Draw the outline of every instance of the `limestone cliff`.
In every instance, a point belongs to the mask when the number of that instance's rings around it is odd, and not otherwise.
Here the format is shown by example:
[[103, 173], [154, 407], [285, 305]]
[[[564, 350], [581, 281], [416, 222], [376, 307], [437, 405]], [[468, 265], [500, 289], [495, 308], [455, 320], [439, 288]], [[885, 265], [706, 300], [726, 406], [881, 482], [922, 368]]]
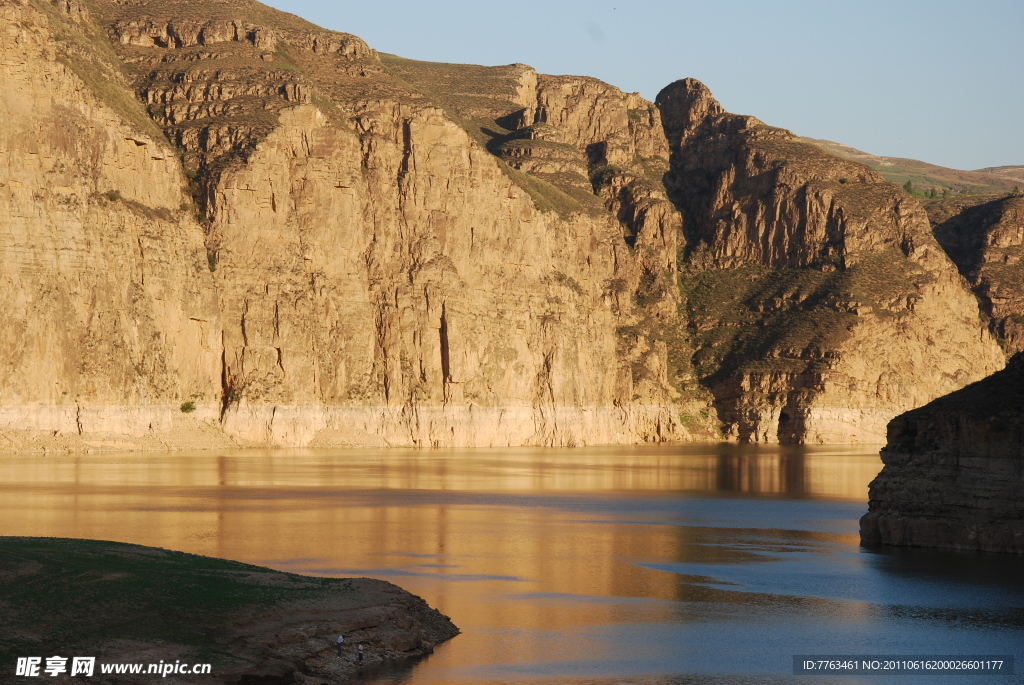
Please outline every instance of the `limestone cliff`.
[[[679, 413], [694, 415], [708, 405], [699, 396], [684, 398], [670, 381], [663, 331], [677, 316], [672, 289], [680, 219], [662, 191], [639, 184], [645, 154], [666, 163], [666, 147], [654, 105], [587, 78], [570, 84], [518, 66], [487, 74], [476, 95], [437, 97], [429, 78], [406, 80], [356, 37], [329, 32], [255, 3], [110, 3], [99, 1], [68, 7], [35, 2], [4, 3], [6, 32], [0, 45], [6, 126], [0, 148], [5, 165], [4, 267], [9, 285], [3, 400], [4, 432], [10, 445], [176, 444], [182, 433], [216, 424], [236, 440], [258, 444], [564, 445], [687, 438]], [[542, 123], [580, 160], [576, 185], [520, 171], [490, 152], [471, 116], [509, 123], [509, 140], [534, 141]], [[587, 174], [613, 160], [626, 166], [607, 177], [607, 197], [595, 195]], [[597, 119], [584, 116], [593, 105], [610, 114]], [[187, 416], [178, 409], [188, 401], [198, 408]]]
[[981, 323], [975, 300], [932, 236], [920, 206], [861, 165], [836, 158], [749, 117], [726, 114], [700, 83], [674, 83], [653, 103], [588, 77], [543, 75], [522, 64], [488, 67], [419, 62], [376, 52], [354, 35], [332, 32], [251, 1], [3, 0], [0, 40], [0, 136], [4, 361], [0, 373], [0, 432], [9, 447], [56, 448], [233, 444], [310, 445], [567, 445], [719, 437], [715, 408], [734, 439], [797, 442], [879, 441], [890, 417], [1000, 368], [1004, 357]]
[[0, 3], [0, 199], [0, 278], [3, 282], [0, 381], [0, 420], [4, 431], [77, 435], [87, 428], [94, 433], [138, 433], [166, 429], [179, 420], [182, 397], [208, 404], [217, 401], [221, 327], [213, 276], [208, 270], [202, 229], [190, 212], [182, 211], [184, 182], [177, 156], [131, 95], [130, 86], [104, 37], [77, 3], [57, 5]]
[[831, 155], [757, 119], [725, 113], [702, 84], [690, 79], [669, 85], [657, 98], [672, 151], [672, 169], [667, 178], [671, 196], [685, 215], [686, 252], [681, 267], [698, 374], [715, 394], [717, 407], [731, 435], [749, 441], [814, 442], [884, 442], [884, 427], [891, 417], [995, 371], [1003, 365], [998, 346], [980, 324], [977, 304], [933, 236], [921, 205], [864, 165]]
[[868, 512], [861, 520], [861, 538], [864, 543], [1017, 553], [1024, 553], [1024, 410], [1024, 355], [1017, 354], [1003, 371], [894, 419], [888, 426], [888, 443], [881, 453], [885, 467], [870, 486]]
[[997, 198], [988, 197], [980, 198], [974, 197], [932, 200], [925, 204], [936, 238], [969, 282], [982, 304], [982, 310], [988, 318], [989, 330], [996, 336], [1008, 356], [1024, 350], [1024, 205], [1024, 197], [1011, 195]]

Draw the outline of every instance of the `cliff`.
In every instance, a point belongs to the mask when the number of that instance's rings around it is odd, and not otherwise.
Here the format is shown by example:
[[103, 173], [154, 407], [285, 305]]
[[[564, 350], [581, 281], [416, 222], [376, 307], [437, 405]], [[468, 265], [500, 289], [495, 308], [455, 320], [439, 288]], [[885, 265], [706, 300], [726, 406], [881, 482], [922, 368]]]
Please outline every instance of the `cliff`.
[[754, 118], [726, 113], [703, 85], [690, 79], [669, 85], [657, 98], [672, 151], [672, 169], [666, 177], [671, 196], [684, 215], [685, 248], [680, 267], [697, 373], [715, 395], [716, 406], [730, 436], [757, 442], [884, 442], [885, 425], [894, 415], [954, 390], [1003, 367], [998, 344], [981, 328], [977, 304], [955, 268], [932, 235], [926, 214], [915, 200], [863, 164], [835, 157], [781, 129], [770, 127]]
[[1021, 261], [1024, 256], [1024, 196], [1012, 195], [1003, 197], [961, 198], [928, 201], [925, 205], [936, 237], [968, 281], [981, 303], [990, 330], [1002, 346], [1008, 356], [1024, 350], [1024, 266]]
[[889, 424], [889, 440], [881, 454], [885, 466], [869, 488], [869, 512], [860, 520], [862, 542], [1024, 554], [1024, 355], [1017, 354], [1003, 371], [898, 417]]
[[[4, 265], [11, 295], [5, 302], [4, 432], [10, 447], [177, 446], [213, 438], [212, 425], [244, 444], [564, 445], [687, 438], [679, 418], [681, 394], [668, 382], [665, 343], [651, 332], [676, 316], [672, 305], [636, 302], [636, 292], [673, 279], [679, 214], [664, 199], [633, 196], [628, 180], [618, 176], [615, 197], [595, 197], [586, 175], [589, 164], [636, 154], [667, 155], [656, 113], [648, 102], [646, 126], [629, 117], [630, 96], [588, 78], [575, 82], [539, 77], [528, 67], [499, 68], [432, 101], [430, 77], [458, 78], [461, 69], [444, 65], [415, 79], [350, 35], [332, 33], [255, 3], [6, 3], [2, 49], [5, 127], [0, 144], [4, 164]], [[537, 112], [519, 124], [517, 167], [542, 159], [547, 143], [530, 125], [547, 119], [584, 178], [555, 187], [536, 166], [528, 176], [488, 151], [479, 122], [522, 110]], [[581, 114], [595, 104], [609, 113], [597, 121]], [[578, 147], [607, 149], [587, 159]]]
[[999, 369], [1004, 356], [978, 320], [978, 304], [932, 237], [920, 206], [862, 165], [833, 157], [755, 119], [726, 113], [694, 80], [671, 85], [652, 103], [589, 77], [543, 75], [522, 64], [493, 67], [426, 63], [378, 53], [353, 35], [328, 31], [255, 2], [12, 0], [0, 5], [0, 104], [6, 126], [0, 131], [4, 360], [0, 368], [0, 447], [40, 449], [254, 445], [574, 445], [720, 437], [718, 417], [730, 437], [753, 441], [878, 442], [890, 417]]

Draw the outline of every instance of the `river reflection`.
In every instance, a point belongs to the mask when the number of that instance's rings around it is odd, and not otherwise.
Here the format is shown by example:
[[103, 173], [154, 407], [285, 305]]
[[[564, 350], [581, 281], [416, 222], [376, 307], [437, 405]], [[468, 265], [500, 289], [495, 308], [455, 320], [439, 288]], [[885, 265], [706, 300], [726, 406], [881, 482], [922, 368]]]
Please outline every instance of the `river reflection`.
[[1022, 562], [1012, 558], [922, 552], [878, 553], [858, 548], [857, 519], [865, 509], [867, 485], [881, 467], [876, 450], [860, 448], [771, 448], [665, 445], [584, 449], [267, 451], [0, 457], [0, 534], [97, 538], [145, 544], [323, 575], [367, 575], [389, 579], [415, 592], [449, 615], [464, 632], [428, 659], [394, 674], [366, 674], [365, 682], [718, 682], [789, 682], [794, 654], [868, 654], [1015, 653], [1024, 635]]

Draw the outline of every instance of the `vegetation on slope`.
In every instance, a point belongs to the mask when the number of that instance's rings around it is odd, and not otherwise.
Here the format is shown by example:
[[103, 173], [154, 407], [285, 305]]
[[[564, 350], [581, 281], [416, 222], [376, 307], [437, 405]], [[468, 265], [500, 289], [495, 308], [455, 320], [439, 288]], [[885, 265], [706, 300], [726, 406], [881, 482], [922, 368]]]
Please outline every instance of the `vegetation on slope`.
[[919, 197], [935, 197], [931, 192], [933, 188], [940, 197], [944, 192], [948, 195], [1001, 195], [1011, 191], [1016, 186], [1023, 186], [1024, 171], [1014, 173], [1022, 167], [992, 168], [969, 171], [952, 169], [917, 160], [873, 155], [833, 141], [803, 138], [806, 142], [814, 144], [837, 156], [855, 160], [872, 168], [893, 184], [903, 187], [909, 182]]

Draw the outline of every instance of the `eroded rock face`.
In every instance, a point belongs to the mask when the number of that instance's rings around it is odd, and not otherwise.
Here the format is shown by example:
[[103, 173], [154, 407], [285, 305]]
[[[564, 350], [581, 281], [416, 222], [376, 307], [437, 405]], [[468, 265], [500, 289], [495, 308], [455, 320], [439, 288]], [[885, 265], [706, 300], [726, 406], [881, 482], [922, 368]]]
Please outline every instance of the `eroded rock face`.
[[[472, 137], [470, 129], [386, 71], [375, 54], [343, 34], [333, 34], [264, 8], [248, 18], [249, 6], [212, 6], [210, 19], [176, 15], [186, 4], [96, 4], [80, 52], [102, 54], [98, 41], [110, 38], [137, 81], [113, 81], [115, 93], [97, 96], [59, 62], [54, 34], [65, 30], [68, 19], [41, 6], [13, 6], [11, 26], [31, 26], [31, 42], [9, 31], [3, 49], [7, 90], [29, 95], [3, 100], [13, 123], [1, 148], [25, 199], [12, 207], [11, 254], [32, 254], [16, 274], [11, 328], [5, 430], [12, 447], [38, 444], [37, 433], [78, 434], [78, 448], [102, 432], [144, 438], [162, 430], [186, 431], [178, 405], [187, 401], [198, 407], [188, 418], [215, 423], [244, 444], [572, 445], [686, 438], [663, 339], [654, 333], [676, 315], [672, 290], [653, 288], [674, 278], [679, 218], [665, 198], [644, 197], [625, 210], [628, 229], [590, 188], [587, 148], [646, 150], [658, 145], [660, 130], [654, 109], [594, 81], [550, 99], [532, 69], [515, 64], [494, 78], [507, 115], [541, 100], [580, 159], [577, 184], [589, 200], [572, 211], [543, 211], [543, 198], [563, 192], [541, 180], [524, 182]], [[71, 146], [56, 128], [58, 115], [37, 116], [53, 107], [80, 109], [87, 135]], [[585, 127], [583, 110], [600, 96], [621, 116]], [[45, 140], [46, 170], [22, 164], [23, 147], [28, 140]], [[32, 194], [59, 192], [61, 213], [43, 216]], [[75, 317], [53, 317], [57, 304], [32, 302], [39, 294], [82, 302], [64, 307]], [[71, 201], [46, 173], [60, 167], [77, 194]], [[62, 262], [79, 233], [89, 248], [66, 268]], [[182, 150], [183, 168], [145, 114]], [[487, 83], [475, 96], [489, 114], [493, 91]], [[19, 432], [18, 422], [32, 414], [36, 434]], [[627, 105], [648, 111], [640, 130]], [[133, 88], [144, 95], [145, 112], [131, 96]], [[32, 327], [63, 329], [43, 335]]]
[[732, 437], [754, 441], [859, 442], [879, 441], [888, 418], [1000, 368], [1003, 357], [978, 320], [977, 305], [932, 237], [919, 205], [863, 166], [836, 159], [752, 118], [726, 114], [703, 85], [691, 79], [668, 87], [654, 104], [591, 78], [540, 75], [521, 63], [500, 67], [434, 64], [378, 54], [352, 35], [331, 32], [253, 2], [92, 2], [6, 4], [0, 63], [6, 131], [0, 132], [4, 242], [6, 374], [0, 387], [0, 430], [11, 448], [192, 446], [198, 442], [286, 445], [566, 445], [719, 437], [708, 389]]
[[732, 436], [755, 442], [884, 442], [885, 426], [891, 416], [958, 388], [1000, 368], [1003, 364], [996, 341], [980, 326], [976, 302], [930, 232], [926, 216], [918, 203], [863, 165], [832, 156], [754, 118], [725, 113], [702, 84], [690, 79], [669, 85], [657, 98], [672, 149], [672, 169], [667, 179], [670, 195], [683, 212], [688, 255], [682, 270], [698, 373], [716, 396], [718, 409]]
[[936, 238], [953, 260], [981, 301], [983, 310], [989, 318], [989, 328], [1009, 356], [1024, 350], [1024, 222], [1024, 196], [1010, 196], [999, 198], [962, 198], [928, 201], [926, 205]]
[[[207, 267], [203, 231], [190, 213], [181, 211], [183, 178], [176, 155], [130, 95], [104, 103], [84, 82], [106, 80], [112, 88], [128, 88], [115, 66], [101, 60], [75, 61], [67, 55], [99, 38], [76, 3], [57, 8], [7, 3], [0, 7], [0, 121], [0, 276], [3, 280], [0, 391], [4, 429], [78, 435], [87, 430], [138, 435], [169, 426], [183, 397], [204, 405], [217, 402], [221, 327], [213, 278]], [[58, 43], [50, 22], [62, 23], [79, 38]]]
[[1024, 426], [1024, 356], [1018, 354], [1003, 371], [898, 417], [889, 424], [889, 441], [881, 453], [885, 466], [869, 488], [869, 512], [861, 519], [861, 539], [865, 543], [1024, 554]]

